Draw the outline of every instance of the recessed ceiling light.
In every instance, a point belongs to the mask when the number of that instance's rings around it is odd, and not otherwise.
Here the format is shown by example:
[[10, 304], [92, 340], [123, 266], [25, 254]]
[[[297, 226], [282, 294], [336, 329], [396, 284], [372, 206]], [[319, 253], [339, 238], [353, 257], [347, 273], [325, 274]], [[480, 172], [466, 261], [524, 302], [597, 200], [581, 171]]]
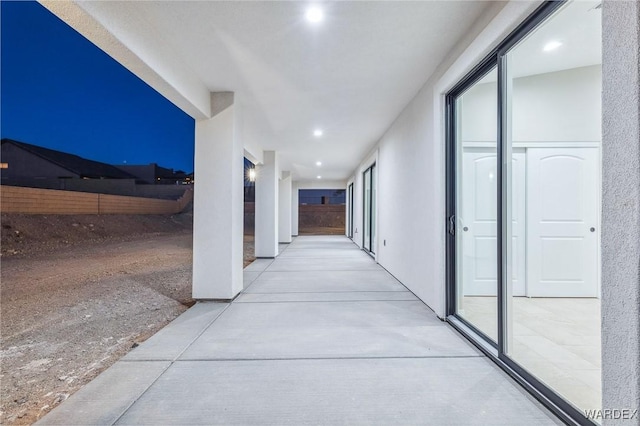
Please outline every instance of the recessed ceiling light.
[[311, 23], [316, 23], [321, 22], [324, 18], [324, 12], [320, 8], [316, 6], [313, 6], [308, 8], [305, 14], [305, 18]]
[[317, 177], [317, 179], [321, 179], [322, 178], [319, 174]]
[[543, 50], [546, 52], [548, 52], [556, 49], [562, 45], [562, 43], [558, 41], [550, 41], [544, 46]]
[[322, 164], [322, 162], [321, 161], [317, 161], [316, 164], [316, 166], [321, 166]]
[[317, 130], [314, 130], [313, 134], [315, 137], [319, 137], [323, 135], [323, 131], [319, 129], [315, 129]]

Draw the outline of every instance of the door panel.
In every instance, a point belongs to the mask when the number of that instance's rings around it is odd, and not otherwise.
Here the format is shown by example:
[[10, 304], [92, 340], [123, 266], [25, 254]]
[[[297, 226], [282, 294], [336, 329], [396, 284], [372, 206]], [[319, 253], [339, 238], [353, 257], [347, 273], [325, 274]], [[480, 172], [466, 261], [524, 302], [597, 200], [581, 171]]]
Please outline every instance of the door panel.
[[[464, 296], [497, 296], [497, 250], [496, 241], [497, 175], [495, 150], [488, 148], [466, 148], [463, 153], [463, 198], [465, 202], [462, 207], [462, 214], [459, 220], [458, 228], [463, 234], [462, 242], [465, 259], [463, 275], [464, 283]], [[525, 295], [525, 209], [526, 203], [524, 197], [525, 186], [526, 160], [524, 152], [520, 151], [513, 154], [514, 193], [513, 198], [513, 240], [514, 244], [513, 291], [514, 295]]]
[[376, 164], [371, 166], [371, 204], [370, 213], [371, 217], [370, 228], [370, 239], [371, 243], [369, 251], [374, 254], [377, 249], [377, 230], [376, 228], [377, 220], [376, 216], [377, 212], [376, 206], [377, 198], [377, 193], [376, 184], [377, 180], [376, 175]]
[[369, 252], [374, 253], [376, 245], [376, 176], [375, 178], [376, 165], [374, 164], [363, 173], [364, 185], [364, 201], [363, 206], [364, 210], [363, 219], [364, 220], [363, 227], [363, 247]]
[[528, 237], [528, 269], [529, 295], [537, 297], [597, 297], [597, 267], [598, 261], [597, 232], [598, 150], [594, 148], [530, 148], [528, 152], [528, 182], [527, 189], [529, 210]]
[[353, 225], [353, 221], [354, 211], [353, 212], [354, 204], [353, 183], [348, 185], [347, 198], [347, 206], [348, 210], [347, 217], [347, 236], [353, 239], [354, 231]]
[[455, 241], [455, 314], [486, 336], [489, 340], [497, 343], [498, 337], [497, 315], [498, 309], [497, 286], [498, 267], [497, 258], [497, 196], [498, 192], [497, 161], [497, 145], [492, 130], [497, 122], [497, 92], [493, 90], [497, 72], [495, 66], [490, 66], [483, 77], [475, 82], [456, 98], [452, 115], [455, 119], [455, 126], [449, 129], [455, 133], [455, 146], [449, 161], [455, 161], [452, 172], [454, 201], [448, 219], [448, 233]]
[[495, 150], [472, 150], [463, 152], [463, 206], [459, 229], [463, 232], [464, 269], [463, 274], [465, 296], [493, 296], [497, 295], [496, 244], [496, 211], [497, 205], [496, 184], [496, 157]]
[[372, 170], [368, 169], [363, 173], [364, 187], [363, 219], [363, 247], [370, 252], [371, 248], [371, 231], [370, 227], [371, 223], [371, 215], [370, 217], [371, 209], [370, 210], [371, 202], [371, 171]]

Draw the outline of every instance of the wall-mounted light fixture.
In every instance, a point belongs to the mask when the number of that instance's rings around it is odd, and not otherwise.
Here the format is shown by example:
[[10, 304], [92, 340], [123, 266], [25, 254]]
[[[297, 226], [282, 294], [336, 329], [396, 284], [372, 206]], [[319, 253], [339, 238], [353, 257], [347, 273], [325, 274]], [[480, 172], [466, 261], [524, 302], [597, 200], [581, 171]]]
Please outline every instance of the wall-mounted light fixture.
[[255, 182], [256, 174], [255, 168], [249, 168], [248, 171], [248, 180], [251, 182]]

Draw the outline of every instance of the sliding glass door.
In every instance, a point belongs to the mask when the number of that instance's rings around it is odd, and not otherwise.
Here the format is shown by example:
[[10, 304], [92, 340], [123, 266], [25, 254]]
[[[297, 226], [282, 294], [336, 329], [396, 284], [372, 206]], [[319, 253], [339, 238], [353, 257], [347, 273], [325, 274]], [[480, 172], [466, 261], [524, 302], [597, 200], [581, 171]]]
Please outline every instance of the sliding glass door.
[[[505, 155], [513, 154], [508, 177], [510, 191], [505, 193], [505, 222], [514, 224], [505, 230], [506, 267], [514, 271], [522, 267], [515, 262], [524, 258], [526, 287], [520, 290], [513, 274], [505, 276], [505, 330], [504, 355], [582, 412], [601, 408], [600, 350], [599, 247], [601, 108], [601, 16], [598, 2], [569, 2], [534, 30], [502, 51], [504, 95], [502, 100], [507, 107], [503, 111], [504, 134], [503, 147]], [[526, 238], [520, 238], [516, 226], [516, 218], [523, 218]], [[516, 150], [524, 151], [522, 165], [515, 161]], [[518, 202], [527, 207], [521, 213]]]
[[363, 200], [363, 245], [364, 249], [373, 254], [375, 251], [376, 231], [375, 226], [376, 222], [375, 217], [376, 206], [375, 171], [375, 164], [373, 164], [363, 172], [364, 189]]
[[448, 169], [447, 173], [448, 213], [448, 313], [451, 323], [476, 343], [560, 416], [584, 424], [592, 424], [584, 412], [601, 409], [599, 246], [601, 107], [601, 17], [599, 2], [579, 1], [545, 3], [447, 95]]
[[497, 216], [497, 146], [496, 142], [497, 104], [497, 94], [495, 89], [497, 74], [495, 62], [489, 62], [475, 76], [477, 81], [471, 82], [466, 90], [455, 98], [456, 128], [454, 146], [455, 177], [454, 186], [456, 214], [451, 216], [450, 233], [455, 239], [456, 252], [455, 259], [456, 314], [493, 343], [497, 342]]

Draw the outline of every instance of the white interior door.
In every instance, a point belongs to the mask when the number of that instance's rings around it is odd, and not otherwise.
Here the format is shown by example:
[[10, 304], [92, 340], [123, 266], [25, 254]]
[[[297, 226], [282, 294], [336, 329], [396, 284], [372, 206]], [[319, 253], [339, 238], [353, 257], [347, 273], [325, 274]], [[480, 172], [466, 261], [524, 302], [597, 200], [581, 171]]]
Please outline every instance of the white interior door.
[[598, 148], [529, 148], [527, 154], [527, 187], [528, 207], [527, 244], [528, 295], [534, 297], [597, 297], [598, 287], [598, 237], [597, 220], [598, 198]]
[[[497, 201], [496, 196], [497, 174], [495, 149], [465, 148], [463, 152], [463, 198], [465, 202], [462, 208], [462, 214], [458, 221], [457, 232], [463, 232], [463, 251], [465, 258], [463, 262], [463, 287], [465, 296], [497, 296], [497, 252], [496, 217]], [[525, 216], [526, 212], [525, 191], [526, 158], [524, 151], [513, 153], [513, 226], [512, 230], [514, 247], [513, 258], [513, 295], [525, 295]]]

